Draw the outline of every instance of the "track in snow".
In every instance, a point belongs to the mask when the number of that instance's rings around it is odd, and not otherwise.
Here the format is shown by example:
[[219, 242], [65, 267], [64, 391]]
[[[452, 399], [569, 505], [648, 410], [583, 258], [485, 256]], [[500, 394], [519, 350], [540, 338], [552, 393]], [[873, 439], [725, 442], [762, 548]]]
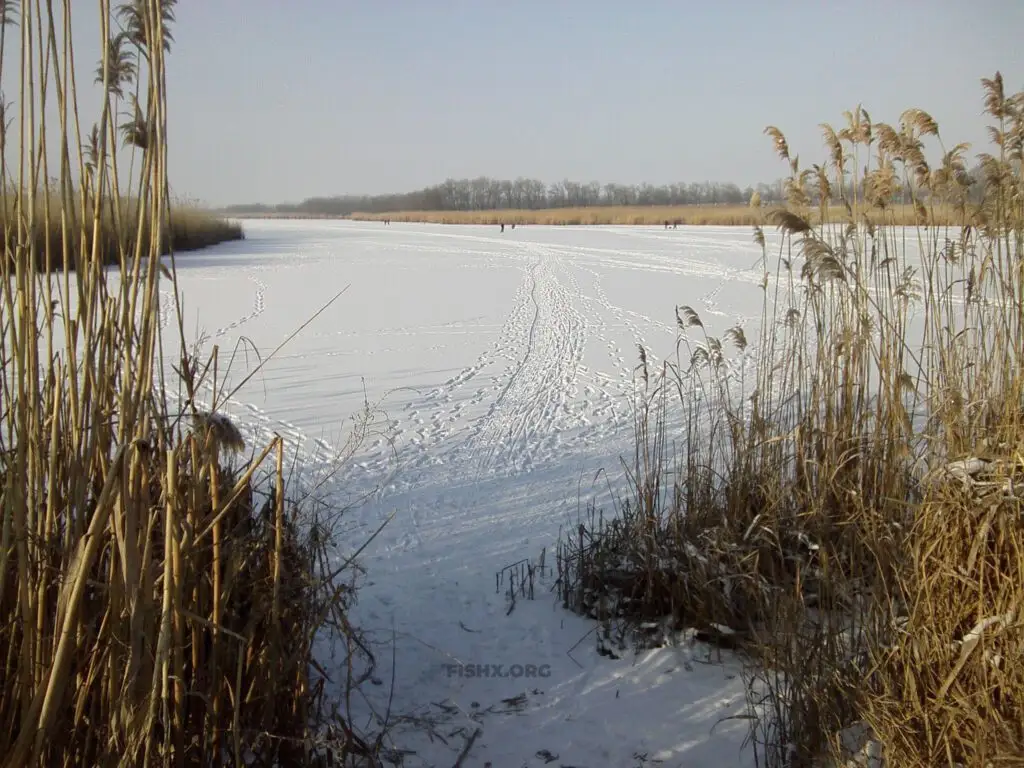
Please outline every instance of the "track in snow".
[[571, 421], [572, 414], [568, 404], [576, 381], [586, 336], [586, 322], [573, 305], [572, 295], [557, 279], [554, 255], [540, 248], [526, 247], [529, 264], [514, 312], [507, 327], [506, 342], [518, 359], [514, 360], [485, 416], [478, 420], [464, 444], [464, 450], [475, 457], [476, 473], [497, 471], [514, 474], [532, 468], [535, 451], [547, 455], [561, 444], [560, 433]]

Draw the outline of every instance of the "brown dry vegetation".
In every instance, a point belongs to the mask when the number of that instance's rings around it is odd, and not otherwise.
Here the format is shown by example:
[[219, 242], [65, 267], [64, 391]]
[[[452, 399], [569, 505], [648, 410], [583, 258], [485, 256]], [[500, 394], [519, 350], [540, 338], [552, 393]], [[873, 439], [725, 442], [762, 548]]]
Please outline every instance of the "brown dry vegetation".
[[[193, 251], [227, 241], [245, 239], [240, 223], [225, 219], [199, 207], [174, 205], [160, 235], [160, 253]], [[123, 256], [137, 238], [134, 230], [138, 217], [138, 206], [135, 200], [121, 200], [115, 215], [114, 205], [105, 200], [100, 220], [98, 252], [102, 263], [106, 265], [121, 264]], [[47, 238], [53, 243], [60, 243], [62, 235], [62, 212], [71, 219], [67, 224], [70, 231], [80, 229], [73, 219], [75, 213], [55, 206], [48, 211], [40, 210], [32, 216], [33, 226], [26, 228], [34, 242], [35, 251], [42, 259], [45, 255]], [[17, 238], [21, 237], [17, 223], [19, 206], [17, 190], [11, 190], [4, 197], [4, 204], [0, 209], [0, 229], [3, 233], [6, 254], [10, 255], [16, 252]], [[91, 254], [92, 231], [87, 228], [80, 248], [68, 250], [74, 264], [81, 263], [82, 253]], [[147, 222], [143, 216], [143, 238], [148, 238]], [[52, 270], [60, 269], [64, 265], [58, 263], [50, 265]], [[59, 199], [59, 190], [53, 190], [52, 198]], [[46, 265], [41, 262], [37, 266], [44, 270]]]
[[[185, 342], [174, 261], [158, 269], [169, 236], [180, 249], [208, 237], [208, 219], [172, 209], [168, 196], [165, 69], [174, 4], [168, 0], [137, 0], [115, 10], [127, 33], [113, 36], [109, 2], [98, 1], [104, 44], [100, 121], [87, 150], [76, 152], [79, 115], [71, 41], [71, 2], [3, 4], [0, 48], [20, 43], [20, 65], [2, 71], [4, 92], [18, 94], [1, 123], [7, 155], [0, 176], [5, 235], [0, 271], [0, 625], [0, 766], [321, 765], [366, 748], [335, 709], [313, 657], [313, 643], [338, 638], [349, 675], [358, 670], [360, 641], [346, 619], [352, 564], [326, 566], [332, 539], [316, 509], [285, 497], [284, 446], [280, 437], [227, 461], [246, 447], [239, 433], [216, 409], [228, 396], [216, 346], [206, 355]], [[119, 177], [114, 146], [122, 134], [131, 141], [133, 178]], [[131, 122], [117, 126], [122, 89], [137, 87], [139, 105]], [[137, 203], [113, 215], [114, 190], [126, 188]], [[62, 112], [58, 125], [45, 125], [44, 93]], [[47, 167], [47, 160], [64, 139], [67, 153], [59, 168]], [[212, 403], [204, 406], [195, 396], [212, 380]], [[163, 355], [177, 356], [176, 371], [163, 368]], [[161, 316], [176, 317], [177, 321], [164, 332]], [[176, 391], [183, 406], [168, 407]]]
[[[353, 213], [349, 218], [355, 220], [433, 223], [438, 224], [489, 225], [509, 224], [526, 225], [645, 225], [664, 226], [666, 221], [683, 226], [754, 226], [762, 222], [761, 213], [746, 206], [693, 206], [638, 207], [626, 206], [563, 208], [538, 210], [436, 211], [411, 211], [379, 214], [371, 213]], [[892, 223], [909, 225], [916, 223], [916, 214], [912, 205], [893, 205], [886, 215], [886, 220]], [[933, 220], [938, 224], [952, 223], [953, 213], [941, 207], [933, 211]], [[827, 213], [828, 220], [837, 220], [845, 211], [834, 205]], [[814, 210], [809, 213], [809, 220], [816, 224], [820, 219], [820, 211]], [[866, 213], [874, 221], [881, 223], [881, 216], [873, 210]]]
[[[824, 127], [827, 156], [819, 171], [801, 169], [780, 131], [767, 129], [781, 158], [790, 165], [786, 208], [766, 210], [753, 200], [754, 238], [763, 248], [764, 309], [757, 339], [737, 327], [712, 336], [692, 307], [677, 307], [678, 358], [653, 370], [641, 348], [635, 455], [629, 464], [631, 487], [622, 511], [606, 520], [595, 511], [562, 539], [559, 562], [563, 604], [603, 621], [602, 643], [650, 632], [651, 623], [666, 620], [670, 628], [697, 627], [702, 637], [741, 647], [748, 653], [751, 713], [759, 763], [770, 766], [818, 766], [823, 756], [844, 757], [840, 742], [862, 727], [891, 766], [1024, 765], [1024, 303], [1024, 94], [1007, 95], [1000, 75], [982, 82], [993, 145], [980, 155], [984, 189], [971, 191], [966, 166], [967, 146], [942, 144], [937, 124], [921, 109], [906, 110], [897, 126], [875, 123], [858, 107], [838, 130]], [[909, 233], [889, 211], [892, 192], [908, 182], [917, 201], [915, 222]], [[852, 180], [856, 194], [840, 212], [815, 210], [809, 201]], [[740, 374], [736, 358], [754, 352], [755, 367]], [[779, 246], [769, 248], [763, 226], [779, 229]], [[939, 222], [925, 199], [947, 211]]]

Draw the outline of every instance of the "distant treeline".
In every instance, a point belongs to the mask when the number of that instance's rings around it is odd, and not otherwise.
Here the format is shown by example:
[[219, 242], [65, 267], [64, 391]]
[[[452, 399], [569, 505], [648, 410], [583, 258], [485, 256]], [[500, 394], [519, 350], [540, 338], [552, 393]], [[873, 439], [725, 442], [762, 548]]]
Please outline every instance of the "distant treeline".
[[655, 186], [648, 184], [636, 185], [589, 183], [565, 181], [550, 184], [534, 179], [501, 180], [481, 177], [474, 179], [449, 179], [440, 184], [409, 193], [374, 195], [349, 195], [310, 198], [296, 204], [243, 204], [225, 208], [224, 213], [265, 213], [345, 216], [356, 212], [373, 213], [412, 211], [476, 211], [510, 209], [529, 210], [606, 206], [644, 206], [742, 204], [747, 202], [756, 189], [766, 201], [781, 199], [782, 185], [761, 184], [744, 189], [733, 183], [709, 182]]
[[[486, 177], [473, 179], [449, 179], [438, 185], [407, 193], [374, 195], [347, 195], [309, 198], [300, 203], [232, 205], [222, 210], [228, 214], [257, 214], [347, 216], [356, 213], [381, 213], [411, 211], [453, 211], [536, 210], [566, 208], [625, 206], [739, 205], [747, 203], [756, 191], [764, 204], [780, 203], [785, 199], [784, 182], [761, 183], [743, 188], [734, 183], [710, 181], [656, 186], [648, 184], [628, 185], [611, 183], [563, 181], [549, 184], [533, 179], [499, 180]], [[906, 202], [899, 191], [893, 202]], [[832, 197], [839, 199], [835, 189]]]

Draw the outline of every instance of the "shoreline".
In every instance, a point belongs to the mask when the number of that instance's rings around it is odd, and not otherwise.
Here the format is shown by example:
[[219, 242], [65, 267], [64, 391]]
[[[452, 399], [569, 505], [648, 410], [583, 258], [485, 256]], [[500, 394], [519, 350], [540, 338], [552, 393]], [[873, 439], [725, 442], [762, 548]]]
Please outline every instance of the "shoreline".
[[[321, 214], [297, 212], [235, 212], [217, 211], [217, 215], [236, 220], [256, 219], [305, 220], [340, 220], [370, 222], [414, 223], [479, 226], [643, 226], [665, 228], [672, 229], [682, 226], [767, 226], [766, 213], [775, 206], [765, 205], [757, 209], [746, 205], [707, 205], [651, 207], [632, 206], [563, 208], [530, 210], [516, 209], [498, 209], [474, 211], [407, 211], [384, 213]], [[872, 222], [899, 226], [911, 226], [919, 223], [917, 213], [912, 205], [896, 205], [885, 211], [874, 209], [868, 214]], [[928, 212], [927, 226], [958, 226], [954, 212], [936, 208]], [[832, 206], [829, 210], [829, 221], [844, 222], [850, 218], [843, 206]], [[810, 223], [818, 224], [820, 210], [813, 208], [810, 212]]]

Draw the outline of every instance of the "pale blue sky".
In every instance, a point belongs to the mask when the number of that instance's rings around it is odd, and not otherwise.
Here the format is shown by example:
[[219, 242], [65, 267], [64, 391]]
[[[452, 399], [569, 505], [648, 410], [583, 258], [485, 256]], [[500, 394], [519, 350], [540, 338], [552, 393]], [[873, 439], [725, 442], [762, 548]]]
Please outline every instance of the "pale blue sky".
[[628, 183], [718, 180], [745, 184], [775, 179], [785, 171], [761, 129], [776, 123], [807, 163], [822, 159], [819, 122], [840, 123], [842, 111], [862, 102], [875, 120], [896, 121], [901, 110], [914, 105], [933, 113], [948, 144], [984, 141], [979, 79], [1001, 69], [1010, 92], [1024, 87], [1024, 0], [870, 0], [839, 2], [832, 0], [705, 0], [618, 0], [179, 0], [169, 67], [171, 181], [175, 191], [213, 204], [296, 201], [314, 195], [407, 191], [453, 178], [479, 175]]

